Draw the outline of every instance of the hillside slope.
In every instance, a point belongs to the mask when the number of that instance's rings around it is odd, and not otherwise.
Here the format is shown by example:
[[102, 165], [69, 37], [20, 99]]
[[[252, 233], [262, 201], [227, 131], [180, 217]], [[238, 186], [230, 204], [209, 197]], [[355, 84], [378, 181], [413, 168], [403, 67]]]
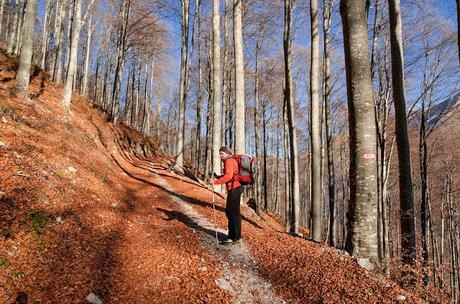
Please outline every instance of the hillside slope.
[[[11, 97], [9, 88], [14, 84], [15, 62], [1, 53], [0, 58], [0, 231], [0, 302], [11, 303], [85, 303], [89, 300], [96, 303], [96, 297], [106, 303], [394, 303], [400, 300], [406, 303], [424, 303], [420, 299], [380, 276], [366, 272], [350, 257], [327, 246], [285, 234], [279, 221], [269, 215], [259, 218], [243, 204], [243, 243], [229, 248], [216, 246], [213, 223], [212, 192], [193, 180], [170, 171], [171, 161], [157, 150], [155, 142], [126, 127], [108, 124], [105, 117], [86, 100], [74, 95], [71, 115], [64, 113], [59, 106], [63, 86], [49, 83], [40, 71], [34, 72], [31, 92], [34, 97], [31, 102]], [[223, 199], [215, 195], [218, 232], [222, 238], [226, 224]]]

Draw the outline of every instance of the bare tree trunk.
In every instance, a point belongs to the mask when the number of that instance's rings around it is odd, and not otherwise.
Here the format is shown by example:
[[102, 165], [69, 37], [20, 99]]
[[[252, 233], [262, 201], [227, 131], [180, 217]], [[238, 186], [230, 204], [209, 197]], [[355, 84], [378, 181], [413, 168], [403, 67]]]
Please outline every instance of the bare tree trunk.
[[10, 34], [9, 38], [7, 51], [8, 55], [12, 55], [14, 51], [16, 34], [17, 30], [17, 25], [19, 17], [19, 13], [20, 5], [17, 1], [19, 1], [20, 0], [16, 0], [15, 4], [13, 5], [14, 15], [12, 23], [12, 27], [10, 30]]
[[16, 29], [15, 41], [13, 55], [18, 55], [20, 51], [22, 43], [23, 29], [25, 10], [26, 0], [20, 0], [19, 3], [19, 8], [18, 23]]
[[3, 23], [3, 19], [4, 13], [5, 4], [7, 4], [7, 0], [2, 0], [0, 4], [0, 40], [2, 40], [2, 32], [3, 28], [2, 27]]
[[[162, 102], [163, 96], [161, 92], [159, 97], [158, 95], [158, 98], [156, 106], [157, 122], [156, 120], [157, 138], [159, 141], [160, 139], [161, 116]], [[172, 96], [172, 93], [171, 94]]]
[[269, 209], [268, 198], [268, 187], [267, 166], [267, 133], [266, 118], [265, 120], [266, 114], [266, 110], [267, 102], [265, 98], [262, 101], [262, 115], [263, 139], [263, 205], [265, 210], [271, 210]]
[[[64, 55], [65, 53], [64, 62], [64, 69], [63, 71], [64, 75], [67, 75], [68, 68], [70, 59], [70, 53], [72, 37], [72, 32], [73, 28], [72, 27], [74, 16], [74, 9], [69, 9], [68, 14], [69, 12], [69, 14], [67, 22], [66, 39], [65, 37], [66, 42], [64, 46]], [[74, 1], [70, 2], [73, 3]], [[69, 5], [72, 6], [72, 4]]]
[[63, 0], [57, 0], [56, 11], [56, 16], [54, 33], [55, 41], [55, 49], [52, 68], [53, 70], [53, 81], [58, 82], [58, 83], [62, 82], [62, 66], [62, 61], [63, 29], [63, 19], [65, 19], [64, 12], [65, 5]]
[[137, 62], [137, 79], [136, 92], [135, 97], [136, 95], [135, 102], [135, 118], [133, 127], [137, 130], [139, 130], [140, 113], [141, 105], [140, 97], [141, 79], [141, 72], [142, 68], [140, 55], [138, 55]]
[[28, 91], [30, 76], [31, 63], [33, 52], [33, 40], [35, 21], [36, 14], [37, 8], [37, 0], [28, 0], [26, 9], [23, 33], [23, 38], [18, 70], [16, 76], [16, 85], [15, 89], [17, 94], [21, 96], [28, 97]]
[[198, 47], [197, 45], [198, 51], [197, 49], [198, 57], [198, 76], [197, 99], [196, 122], [196, 127], [195, 144], [197, 152], [197, 156], [195, 159], [195, 166], [197, 174], [200, 170], [202, 149], [201, 140], [201, 124], [202, 116], [201, 118], [202, 108], [202, 59], [201, 61], [202, 56], [202, 52], [201, 21], [201, 0], [195, 0], [196, 11], [197, 19], [198, 17], [197, 23]]
[[291, 166], [290, 170], [291, 178], [292, 206], [290, 218], [290, 232], [293, 234], [298, 234], [299, 222], [299, 214], [300, 198], [298, 160], [297, 143], [297, 129], [295, 121], [295, 109], [292, 88], [292, 72], [291, 67], [292, 63], [291, 50], [291, 44], [292, 40], [291, 33], [292, 20], [291, 16], [293, 5], [292, 0], [285, 0], [284, 40], [283, 38], [285, 69], [285, 87], [284, 96], [287, 107], [287, 110], [289, 129], [290, 156]]
[[186, 71], [188, 56], [188, 42], [189, 4], [189, 0], [181, 0], [182, 24], [182, 35], [181, 58], [180, 78], [179, 99], [179, 125], [177, 143], [176, 168], [179, 172], [183, 172], [184, 152], [185, 126], [185, 115], [186, 101], [187, 93], [185, 89], [187, 76]]
[[280, 199], [280, 168], [279, 164], [280, 154], [280, 144], [281, 138], [280, 121], [280, 117], [279, 115], [277, 119], [276, 144], [276, 157], [275, 178], [275, 209], [276, 213], [280, 214], [280, 204], [281, 206]]
[[61, 104], [64, 109], [68, 112], [70, 112], [70, 107], [72, 91], [74, 78], [74, 74], [76, 69], [78, 57], [78, 44], [80, 36], [81, 22], [81, 0], [75, 0], [75, 14], [73, 30], [71, 43], [70, 56], [68, 71], [66, 79], [65, 87], [63, 99]]
[[91, 51], [90, 53], [92, 35], [94, 29], [92, 23], [92, 14], [90, 14], [87, 27], [87, 39], [85, 61], [84, 66], [83, 79], [82, 90], [82, 94], [84, 97], [88, 97], [88, 84], [90, 57]]
[[[419, 133], [419, 162], [420, 172], [421, 190], [421, 208], [420, 212], [421, 222], [421, 232], [422, 254], [423, 261], [425, 268], [427, 264], [429, 257], [428, 249], [427, 232], [427, 207], [428, 171], [428, 154], [427, 147], [426, 116], [426, 98], [425, 95], [422, 99], [421, 116], [420, 128]], [[428, 279], [429, 278], [425, 277], [424, 282], [427, 286], [428, 282]]]
[[323, 33], [324, 55], [324, 74], [323, 78], [324, 88], [324, 103], [325, 119], [326, 139], [327, 157], [328, 179], [328, 190], [329, 212], [329, 244], [334, 247], [336, 247], [336, 216], [335, 193], [336, 192], [335, 185], [335, 177], [334, 160], [332, 140], [333, 139], [331, 115], [330, 102], [331, 87], [330, 80], [330, 40], [329, 36], [330, 30], [333, 0], [323, 0]]
[[292, 202], [291, 197], [292, 199], [291, 188], [291, 180], [289, 172], [290, 172], [289, 157], [290, 153], [289, 152], [289, 138], [288, 140], [289, 133], [287, 107], [287, 101], [285, 97], [283, 108], [283, 127], [284, 157], [285, 183], [285, 204], [284, 209], [285, 227], [285, 231], [288, 232], [290, 231], [291, 223], [291, 216]]
[[[51, 4], [51, 0], [46, 0], [46, 5], [44, 15], [42, 30], [42, 38], [41, 53], [40, 68], [43, 70], [47, 69], [46, 68], [46, 63], [48, 43], [49, 42], [48, 35], [48, 17]], [[1, 20], [0, 23], [1, 25]]]
[[221, 144], [221, 84], [220, 39], [220, 23], [219, 0], [213, 0], [213, 16], [212, 20], [213, 28], [213, 77], [213, 127], [212, 162], [213, 172], [220, 175], [221, 169], [221, 162], [219, 154], [219, 148]]
[[230, 54], [230, 49], [229, 26], [229, 17], [231, 5], [231, 0], [225, 0], [224, 23], [224, 47], [223, 70], [223, 80], [222, 95], [223, 93], [222, 102], [222, 111], [223, 115], [222, 120], [222, 133], [221, 137], [223, 146], [228, 144], [227, 135], [227, 116], [230, 100], [229, 101], [230, 93], [229, 89], [230, 73], [230, 62], [229, 58]]
[[[261, 126], [260, 122], [259, 103], [259, 58], [260, 52], [263, 36], [263, 24], [262, 21], [259, 25], [258, 33], [258, 37], [256, 45], [255, 54], [255, 70], [254, 89], [255, 101], [254, 114], [255, 140], [256, 162], [256, 167], [260, 169], [260, 148], [259, 131]], [[256, 205], [256, 213], [260, 216], [263, 206], [266, 207], [266, 200], [264, 204], [262, 204], [261, 187], [261, 176], [260, 170], [256, 177], [255, 189]], [[266, 177], [264, 174], [264, 178]]]
[[133, 65], [131, 64], [128, 69], [128, 76], [126, 88], [125, 109], [125, 120], [124, 120], [126, 125], [130, 125], [132, 117], [132, 100], [133, 102], [132, 94], [129, 93], [130, 87], [132, 83], [132, 79], [134, 76], [132, 72], [133, 68]]
[[378, 263], [377, 213], [376, 148], [376, 137], [375, 114], [373, 103], [373, 94], [368, 45], [367, 22], [367, 9], [365, 1], [357, 0], [341, 0], [340, 7], [343, 27], [348, 101], [349, 112], [350, 164], [350, 177], [351, 187], [349, 213], [349, 234], [346, 249], [358, 258], [367, 259], [372, 263]]
[[395, 107], [395, 126], [398, 151], [399, 171], [400, 210], [401, 216], [401, 234], [402, 256], [404, 263], [415, 265], [416, 255], [415, 216], [414, 208], [412, 182], [411, 169], [410, 150], [407, 126], [406, 106], [404, 88], [404, 57], [402, 37], [402, 25], [399, 0], [389, 0], [389, 8], [391, 37], [392, 71], [393, 96]]
[[[63, 52], [64, 54], [63, 49], [65, 52], [65, 44], [64, 46], [65, 39], [65, 35], [64, 26], [66, 17], [66, 13], [71, 13], [69, 12], [73, 10], [71, 6], [73, 5], [69, 4], [71, 7], [67, 8], [65, 4], [66, 2], [67, 1], [63, 1], [61, 8], [59, 29], [58, 54], [56, 65], [56, 82], [61, 83], [63, 79]], [[71, 1], [72, 4], [75, 1]], [[69, 23], [72, 21], [68, 21]], [[70, 41], [67, 43], [71, 43]]]
[[117, 57], [115, 71], [114, 76], [115, 76], [112, 95], [112, 102], [110, 111], [109, 116], [112, 122], [115, 123], [117, 122], [117, 117], [119, 109], [119, 100], [120, 88], [124, 70], [127, 32], [131, 6], [131, 0], [123, 0], [121, 9], [122, 13], [122, 24], [119, 30], [119, 34], [117, 38]]
[[[151, 107], [152, 98], [154, 94], [154, 83], [155, 61], [155, 54], [152, 54], [151, 70], [150, 79], [150, 96], [147, 96], [147, 82], [146, 85], [146, 96], [145, 107], [144, 116], [143, 133], [147, 135], [150, 135], [150, 131]], [[146, 82], [147, 80], [147, 74], [146, 76]]]
[[235, 117], [235, 152], [238, 154], [245, 154], [245, 86], [244, 81], [245, 77], [244, 72], [243, 45], [242, 16], [242, 0], [233, 0], [234, 14], [233, 19], [234, 17], [233, 28], [234, 36], [235, 80], [235, 110], [236, 108]]
[[319, 72], [319, 43], [318, 20], [318, 5], [317, 0], [310, 0], [311, 40], [311, 59], [310, 82], [311, 114], [310, 124], [311, 122], [311, 155], [312, 159], [311, 164], [311, 189], [312, 207], [311, 211], [312, 221], [312, 237], [314, 241], [321, 242], [322, 238], [322, 214], [321, 173], [322, 154], [321, 151], [321, 138], [319, 94], [318, 88]]
[[212, 160], [211, 158], [212, 150], [211, 152], [212, 146], [212, 138], [213, 118], [212, 120], [213, 114], [213, 109], [212, 104], [213, 106], [212, 77], [212, 70], [213, 72], [212, 64], [213, 64], [211, 48], [208, 43], [206, 44], [207, 62], [206, 66], [207, 70], [208, 95], [207, 108], [206, 136], [206, 140], [205, 163], [205, 168], [204, 173], [205, 179], [209, 178], [210, 169]]
[[232, 48], [229, 30], [230, 24], [229, 26], [232, 3], [232, 0], [225, 0], [224, 32], [225, 49], [224, 54], [224, 67], [223, 106], [224, 104], [223, 113], [224, 111], [223, 126], [224, 136], [223, 141], [226, 146], [233, 146], [232, 134], [233, 122], [233, 112], [232, 95], [233, 85], [232, 85], [234, 70], [231, 65], [232, 58]]

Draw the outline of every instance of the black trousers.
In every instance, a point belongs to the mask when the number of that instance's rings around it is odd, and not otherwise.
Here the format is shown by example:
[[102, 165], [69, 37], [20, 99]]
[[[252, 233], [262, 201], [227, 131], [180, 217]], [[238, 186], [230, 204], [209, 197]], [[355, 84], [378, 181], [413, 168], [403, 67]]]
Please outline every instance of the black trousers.
[[229, 238], [235, 241], [241, 239], [241, 220], [240, 201], [243, 190], [243, 186], [241, 186], [228, 191], [226, 207], [225, 212], [228, 219], [228, 238]]

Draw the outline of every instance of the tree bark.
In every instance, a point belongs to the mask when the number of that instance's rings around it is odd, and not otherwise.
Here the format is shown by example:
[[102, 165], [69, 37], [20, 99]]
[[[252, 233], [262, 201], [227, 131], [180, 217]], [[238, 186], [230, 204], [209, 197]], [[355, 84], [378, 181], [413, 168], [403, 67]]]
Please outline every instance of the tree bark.
[[[260, 119], [259, 106], [259, 60], [260, 52], [263, 36], [263, 23], [259, 23], [258, 38], [256, 43], [255, 56], [254, 91], [255, 100], [254, 115], [255, 139], [256, 164], [256, 168], [261, 168], [260, 155], [260, 146], [259, 131], [261, 127]], [[266, 203], [262, 203], [261, 188], [261, 176], [260, 171], [256, 176], [255, 190], [256, 210], [257, 215], [261, 215], [262, 208], [266, 206]]]
[[41, 54], [40, 67], [42, 70], [46, 70], [46, 62], [48, 46], [49, 39], [48, 38], [48, 17], [51, 4], [51, 0], [46, 0], [46, 3], [42, 28], [42, 37]]
[[58, 68], [62, 65], [62, 43], [63, 45], [62, 39], [63, 33], [62, 31], [63, 27], [64, 11], [65, 13], [63, 0], [57, 0], [56, 9], [56, 16], [54, 32], [54, 38], [55, 48], [53, 62], [52, 66], [53, 72], [53, 81], [58, 82], [58, 83], [62, 82], [62, 74], [58, 71], [63, 71]]
[[334, 159], [332, 142], [333, 138], [330, 103], [331, 86], [330, 81], [330, 36], [329, 38], [330, 31], [332, 11], [333, 0], [323, 0], [323, 41], [324, 47], [324, 74], [323, 78], [324, 88], [324, 104], [325, 118], [326, 140], [327, 159], [328, 179], [328, 190], [329, 212], [329, 245], [336, 247], [336, 195]]
[[312, 207], [311, 211], [312, 217], [312, 237], [314, 241], [321, 242], [322, 238], [322, 214], [321, 175], [321, 165], [322, 161], [321, 144], [320, 110], [318, 85], [319, 75], [319, 42], [318, 19], [318, 5], [317, 0], [310, 0], [311, 41], [311, 59], [310, 82], [311, 114], [310, 124], [311, 122], [311, 155], [312, 159], [311, 164], [311, 187]]
[[230, 65], [229, 64], [229, 51], [230, 47], [229, 30], [229, 13], [231, 5], [229, 0], [225, 0], [224, 19], [224, 52], [223, 65], [223, 69], [222, 104], [222, 111], [223, 115], [222, 120], [222, 133], [221, 138], [222, 142], [222, 146], [227, 146], [227, 115], [229, 104], [229, 94], [228, 87]]
[[17, 94], [23, 96], [28, 97], [28, 91], [30, 76], [31, 63], [33, 52], [33, 42], [34, 30], [37, 7], [37, 0], [28, 0], [26, 8], [24, 26], [22, 40], [23, 38], [18, 70], [16, 76], [16, 85], [15, 89]]
[[88, 97], [88, 85], [90, 57], [91, 51], [90, 53], [92, 34], [93, 34], [92, 15], [93, 14], [90, 14], [87, 27], [87, 36], [86, 51], [83, 76], [82, 90], [82, 94], [84, 97]]
[[285, 71], [284, 79], [285, 83], [284, 93], [284, 97], [287, 109], [287, 113], [289, 128], [290, 160], [291, 189], [290, 189], [292, 197], [292, 202], [290, 210], [290, 232], [293, 234], [298, 234], [299, 224], [299, 213], [300, 199], [299, 178], [298, 163], [297, 140], [297, 130], [294, 111], [295, 111], [292, 88], [292, 72], [291, 68], [292, 64], [291, 49], [291, 44], [292, 40], [291, 33], [292, 19], [291, 15], [293, 6], [292, 0], [285, 0], [284, 40], [283, 38], [284, 51]]
[[373, 94], [370, 65], [367, 28], [367, 12], [366, 1], [360, 0], [341, 0], [340, 6], [343, 28], [348, 101], [349, 115], [350, 161], [350, 184], [349, 228], [350, 232], [348, 237], [346, 249], [358, 258], [368, 259], [372, 263], [378, 263], [377, 221], [376, 140], [375, 112], [373, 105]]
[[2, 34], [3, 26], [2, 28], [3, 23], [3, 19], [4, 13], [5, 4], [7, 4], [7, 0], [2, 0], [0, 4], [0, 40], [4, 40], [1, 38], [3, 38]]
[[187, 94], [185, 89], [186, 85], [186, 70], [188, 58], [188, 40], [189, 6], [189, 0], [181, 0], [182, 16], [182, 35], [181, 58], [180, 76], [179, 99], [179, 123], [177, 143], [176, 168], [179, 172], [183, 172], [184, 154], [185, 123], [186, 98]]
[[399, 172], [399, 177], [401, 236], [402, 254], [403, 262], [413, 265], [416, 260], [415, 214], [412, 183], [411, 166], [410, 149], [407, 126], [406, 103], [404, 89], [404, 58], [402, 34], [402, 23], [400, 11], [400, 0], [389, 0], [390, 29], [391, 35], [392, 71], [393, 96], [395, 107], [395, 122], [396, 138], [398, 150]]
[[220, 33], [220, 23], [219, 0], [213, 0], [213, 16], [212, 20], [213, 32], [213, 82], [213, 127], [212, 162], [213, 172], [220, 175], [221, 171], [221, 162], [219, 154], [219, 149], [221, 145], [221, 78]]
[[[151, 108], [151, 104], [154, 93], [154, 84], [155, 62], [155, 53], [153, 53], [152, 56], [151, 68], [150, 79], [150, 94], [151, 95], [147, 96], [147, 82], [146, 85], [146, 96], [145, 107], [144, 116], [143, 133], [146, 135], [150, 135], [150, 130]], [[146, 81], [147, 79], [147, 74], [146, 76]]]
[[25, 10], [26, 0], [20, 0], [19, 3], [19, 8], [18, 23], [16, 27], [16, 31], [14, 47], [13, 53], [14, 55], [18, 55], [22, 46], [23, 27], [24, 23]]
[[74, 76], [76, 70], [78, 57], [78, 44], [80, 36], [81, 22], [81, 0], [75, 0], [75, 15], [74, 22], [71, 45], [70, 53], [70, 57], [68, 71], [65, 84], [64, 95], [61, 104], [64, 109], [68, 112], [70, 112], [70, 107]]
[[195, 166], [197, 174], [200, 170], [202, 149], [201, 140], [201, 124], [202, 116], [201, 118], [202, 110], [202, 48], [201, 25], [201, 0], [195, 0], [196, 11], [197, 19], [198, 17], [197, 24], [198, 29], [197, 30], [198, 40], [197, 44], [198, 62], [198, 70], [197, 99], [196, 122], [196, 127], [195, 144], [197, 153], [197, 157], [195, 159]]
[[234, 36], [235, 80], [235, 152], [238, 154], [245, 154], [245, 138], [246, 140], [245, 131], [245, 86], [244, 82], [245, 77], [244, 72], [243, 45], [242, 18], [242, 0], [233, 0], [234, 16], [233, 28]]
[[288, 122], [286, 98], [283, 103], [283, 134], [284, 156], [284, 187], [284, 194], [285, 192], [284, 199], [284, 210], [285, 228], [285, 232], [290, 232], [291, 200], [291, 193], [290, 188], [291, 190], [289, 174], [290, 169], [289, 160], [289, 142], [288, 138], [289, 134]]
[[[14, 51], [15, 41], [16, 34], [17, 30], [17, 26], [19, 15], [19, 10], [20, 4], [19, 6], [18, 2], [15, 2], [14, 6], [13, 4], [14, 15], [12, 23], [12, 27], [10, 30], [10, 34], [8, 44], [7, 53], [8, 55], [12, 55]], [[17, 1], [19, 0], [15, 0]]]
[[128, 26], [131, 7], [131, 0], [123, 0], [122, 5], [122, 22], [117, 39], [117, 57], [115, 71], [115, 76], [112, 94], [112, 102], [109, 114], [110, 119], [114, 123], [116, 123], [119, 109], [119, 97], [122, 78], [123, 76], [125, 60], [126, 52], [126, 48], [127, 32]]

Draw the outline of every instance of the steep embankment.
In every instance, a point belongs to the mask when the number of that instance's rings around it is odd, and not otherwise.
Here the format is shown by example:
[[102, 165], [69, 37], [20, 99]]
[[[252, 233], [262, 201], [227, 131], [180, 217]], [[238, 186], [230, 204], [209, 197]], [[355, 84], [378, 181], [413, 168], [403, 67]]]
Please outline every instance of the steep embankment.
[[[147, 139], [130, 129], [107, 123], [105, 117], [87, 101], [74, 95], [72, 115], [64, 113], [59, 106], [62, 87], [48, 82], [45, 75], [38, 71], [34, 74], [31, 90], [34, 97], [30, 102], [10, 97], [9, 88], [14, 84], [15, 62], [0, 54], [0, 229], [0, 300], [9, 303], [83, 303], [88, 299], [97, 297], [105, 303], [283, 303], [393, 303], [404, 296], [406, 304], [423, 302], [382, 277], [370, 274], [358, 267], [353, 259], [326, 246], [282, 233], [282, 225], [272, 217], [257, 218], [249, 208], [243, 206], [243, 226], [244, 242], [231, 248], [215, 246], [213, 224], [212, 193], [193, 180], [170, 171], [170, 161], [156, 150], [155, 142]], [[223, 199], [216, 197], [216, 216], [220, 234], [224, 233], [226, 224]]]

